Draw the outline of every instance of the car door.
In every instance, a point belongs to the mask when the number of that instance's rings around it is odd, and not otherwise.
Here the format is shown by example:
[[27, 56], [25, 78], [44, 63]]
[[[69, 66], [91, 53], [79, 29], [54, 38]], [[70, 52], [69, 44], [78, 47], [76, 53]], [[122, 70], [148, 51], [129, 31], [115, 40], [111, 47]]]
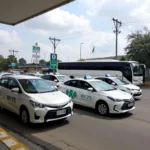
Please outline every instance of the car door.
[[[7, 95], [7, 101], [8, 109], [14, 112], [14, 113], [18, 113], [19, 107], [20, 109], [21, 99], [21, 89], [16, 79], [12, 78], [9, 78], [8, 85], [8, 89], [9, 91]], [[13, 87], [14, 88], [19, 88], [20, 89], [20, 93], [12, 92]]]
[[69, 96], [73, 101], [75, 104], [79, 104], [79, 99], [80, 91], [78, 87], [78, 80], [72, 80], [65, 82], [63, 85], [63, 92]]
[[8, 80], [10, 79], [6, 78], [2, 78], [0, 81], [0, 105], [5, 108], [9, 107], [7, 105], [7, 96], [9, 91], [7, 85], [8, 87]]
[[84, 106], [91, 107], [93, 107], [93, 105], [95, 98], [95, 94], [94, 90], [93, 92], [88, 90], [88, 88], [93, 88], [94, 89], [88, 82], [84, 81], [79, 81], [79, 88], [80, 92], [79, 99], [79, 103]]

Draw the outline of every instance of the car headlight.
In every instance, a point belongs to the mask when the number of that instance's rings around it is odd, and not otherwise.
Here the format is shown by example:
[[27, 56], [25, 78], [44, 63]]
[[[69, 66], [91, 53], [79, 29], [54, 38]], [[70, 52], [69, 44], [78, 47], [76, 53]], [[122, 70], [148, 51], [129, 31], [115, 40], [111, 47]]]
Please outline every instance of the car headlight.
[[130, 91], [133, 89], [127, 88], [126, 89]]
[[72, 99], [70, 99], [68, 103], [71, 103], [72, 101]]
[[124, 100], [120, 99], [116, 99], [108, 96], [109, 99], [115, 102], [122, 102]]
[[41, 103], [38, 103], [34, 101], [30, 100], [31, 105], [35, 108], [42, 108], [46, 107], [46, 105]]

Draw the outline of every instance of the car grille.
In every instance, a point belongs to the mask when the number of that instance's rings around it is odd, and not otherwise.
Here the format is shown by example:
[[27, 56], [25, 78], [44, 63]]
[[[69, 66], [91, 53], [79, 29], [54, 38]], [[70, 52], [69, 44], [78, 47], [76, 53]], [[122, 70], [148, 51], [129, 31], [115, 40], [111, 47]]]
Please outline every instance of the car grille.
[[[123, 110], [127, 110], [133, 108], [135, 104], [134, 100], [133, 102], [124, 102], [124, 103], [121, 109]], [[131, 103], [134, 103], [133, 106], [129, 106], [131, 107], [127, 106]]]
[[141, 96], [143, 94], [141, 93], [137, 93], [132, 96]]
[[71, 108], [70, 107], [64, 108], [65, 110], [66, 108], [66, 114], [57, 116], [57, 111], [62, 110], [64, 110], [62, 109], [54, 110], [48, 111], [46, 115], [45, 116], [45, 121], [49, 119], [54, 119], [63, 117], [68, 115], [71, 114]]
[[66, 106], [67, 104], [68, 106], [68, 103], [64, 103], [66, 104], [55, 106], [46, 105], [48, 106], [46, 107], [53, 108], [62, 108]]

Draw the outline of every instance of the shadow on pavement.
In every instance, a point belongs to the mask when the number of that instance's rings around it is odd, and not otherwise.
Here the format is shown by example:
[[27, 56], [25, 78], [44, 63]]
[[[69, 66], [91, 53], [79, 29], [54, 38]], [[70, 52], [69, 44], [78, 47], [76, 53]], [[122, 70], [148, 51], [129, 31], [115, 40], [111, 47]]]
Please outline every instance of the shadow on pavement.
[[69, 121], [68, 120], [62, 121], [58, 121], [42, 124], [35, 124], [25, 125], [20, 121], [20, 117], [13, 113], [8, 111], [9, 110], [4, 110], [0, 112], [0, 124], [4, 127], [24, 137], [28, 140], [41, 147], [45, 150], [63, 150], [51, 144], [44, 141], [42, 141], [34, 136], [32, 136], [32, 134], [37, 133], [48, 131], [58, 128], [60, 128], [66, 125], [68, 125]]
[[107, 116], [102, 116], [98, 115], [94, 109], [89, 108], [77, 105], [74, 105], [74, 112], [78, 114], [79, 115], [81, 115], [93, 117], [100, 119], [108, 120], [112, 120], [125, 119], [133, 115], [131, 112], [130, 112], [123, 114], [110, 114]]

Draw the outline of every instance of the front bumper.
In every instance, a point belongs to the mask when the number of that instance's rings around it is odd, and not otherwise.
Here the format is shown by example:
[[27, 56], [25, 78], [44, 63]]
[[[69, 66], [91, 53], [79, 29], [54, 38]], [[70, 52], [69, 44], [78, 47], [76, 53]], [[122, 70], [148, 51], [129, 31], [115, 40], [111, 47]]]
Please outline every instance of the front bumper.
[[[60, 108], [52, 108], [48, 107], [42, 108], [35, 108], [31, 111], [29, 112], [30, 114], [30, 122], [35, 123], [42, 123], [54, 121], [67, 118], [73, 115], [73, 104], [72, 102], [70, 103], [64, 107]], [[66, 111], [66, 113], [62, 115], [57, 115], [57, 111], [60, 111], [65, 109]]]
[[114, 108], [110, 109], [110, 113], [115, 114], [119, 114], [129, 112], [135, 109], [135, 101], [130, 102], [124, 101], [126, 102], [116, 102], [113, 107]]

